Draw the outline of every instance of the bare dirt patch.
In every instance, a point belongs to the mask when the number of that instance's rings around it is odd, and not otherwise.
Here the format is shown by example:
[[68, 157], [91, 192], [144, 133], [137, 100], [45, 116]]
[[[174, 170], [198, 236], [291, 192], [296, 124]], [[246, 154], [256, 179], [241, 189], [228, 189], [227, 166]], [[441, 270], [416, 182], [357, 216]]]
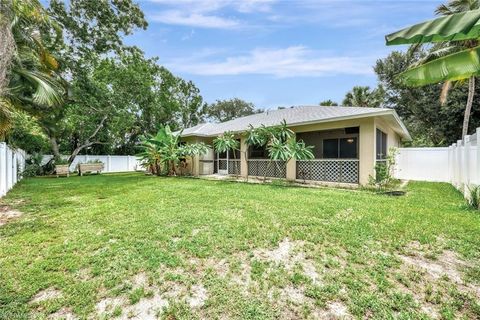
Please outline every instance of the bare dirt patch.
[[353, 319], [353, 318], [348, 312], [348, 308], [342, 302], [338, 301], [335, 301], [328, 304], [327, 305], [326, 309], [320, 310], [316, 310], [314, 313], [314, 318], [319, 319]]
[[438, 243], [431, 245], [423, 245], [418, 242], [412, 242], [405, 247], [406, 254], [397, 255], [402, 262], [400, 269], [403, 286], [399, 286], [400, 290], [406, 293], [411, 294], [418, 303], [421, 311], [425, 314], [434, 319], [440, 318], [439, 303], [449, 297], [449, 291], [453, 288], [466, 295], [480, 299], [480, 286], [473, 283], [466, 283], [463, 279], [463, 272], [470, 264], [459, 257], [458, 254], [450, 250], [442, 250], [445, 246], [441, 238]]
[[30, 303], [39, 303], [44, 301], [49, 300], [60, 298], [62, 297], [62, 292], [54, 288], [48, 288], [39, 292], [31, 299]]
[[138, 288], [147, 286], [148, 284], [148, 276], [143, 272], [136, 274], [132, 279], [132, 281], [134, 288]]
[[204, 285], [195, 285], [190, 288], [190, 295], [187, 299], [187, 303], [189, 304], [191, 308], [198, 308], [203, 306], [204, 305], [207, 298], [207, 290], [202, 286]]
[[10, 206], [4, 205], [0, 205], [0, 226], [4, 225], [9, 222], [22, 216], [24, 214], [23, 213], [17, 210], [12, 209]]
[[300, 265], [303, 269], [305, 275], [309, 277], [315, 285], [320, 279], [320, 276], [316, 269], [312, 260], [307, 259], [304, 248], [306, 242], [300, 241], [292, 241], [286, 238], [279, 243], [277, 248], [271, 250], [265, 249], [260, 249], [254, 250], [254, 257], [260, 260], [273, 262], [277, 265], [283, 265], [288, 272], [293, 269], [295, 265]]
[[124, 297], [106, 297], [98, 302], [96, 306], [96, 310], [98, 314], [104, 314], [111, 313], [116, 309], [114, 308], [120, 307], [120, 308], [127, 304], [127, 299]]
[[201, 308], [205, 303], [208, 297], [208, 293], [202, 284], [198, 284], [188, 287], [184, 284], [171, 281], [163, 282], [161, 287], [151, 284], [148, 277], [145, 273], [141, 272], [133, 277], [130, 281], [133, 289], [143, 288], [149, 294], [143, 297], [135, 304], [130, 304], [126, 295], [115, 297], [106, 297], [99, 301], [96, 306], [96, 313], [100, 316], [113, 316], [120, 308], [121, 314], [115, 319], [135, 319], [142, 320], [156, 319], [161, 312], [170, 305], [171, 301], [185, 301], [192, 309]]
[[79, 318], [68, 308], [61, 308], [61, 309], [49, 315], [47, 319], [54, 320], [75, 320]]
[[418, 254], [413, 256], [405, 256], [401, 255], [400, 258], [405, 264], [415, 266], [421, 268], [427, 272], [432, 278], [437, 279], [446, 276], [455, 283], [460, 284], [462, 283], [462, 277], [459, 268], [465, 267], [466, 263], [457, 256], [457, 254], [451, 251], [445, 251], [435, 260], [427, 259], [422, 255]]

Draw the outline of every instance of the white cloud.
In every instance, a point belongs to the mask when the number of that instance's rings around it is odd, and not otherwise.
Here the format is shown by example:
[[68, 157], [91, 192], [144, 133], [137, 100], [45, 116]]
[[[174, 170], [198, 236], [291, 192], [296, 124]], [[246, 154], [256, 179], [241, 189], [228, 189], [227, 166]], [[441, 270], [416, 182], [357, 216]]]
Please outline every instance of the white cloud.
[[233, 3], [237, 10], [244, 13], [255, 12], [267, 12], [271, 10], [272, 9], [272, 5], [277, 1], [275, 0], [245, 0], [241, 1], [233, 1]]
[[154, 21], [167, 24], [188, 26], [193, 27], [229, 29], [239, 27], [243, 22], [237, 19], [231, 17], [227, 18], [219, 14], [220, 11], [229, 9], [239, 13], [266, 12], [270, 11], [271, 7], [277, 0], [150, 0], [150, 1], [168, 7], [160, 12], [149, 14], [150, 18]]
[[238, 21], [231, 19], [224, 18], [219, 16], [202, 14], [203, 13], [187, 12], [182, 12], [178, 10], [168, 10], [151, 16], [150, 18], [154, 21], [163, 23], [168, 24], [188, 26], [194, 27], [211, 28], [220, 28], [225, 29], [234, 28], [239, 25]]
[[195, 11], [208, 12], [218, 11], [217, 10], [228, 7], [240, 12], [258, 12], [269, 11], [274, 3], [279, 0], [149, 0], [152, 2], [170, 6], [173, 6], [185, 8]]
[[226, 75], [257, 74], [270, 75], [284, 78], [288, 77], [309, 76], [328, 76], [341, 74], [364, 75], [369, 75], [373, 73], [371, 66], [375, 59], [374, 57], [370, 57], [328, 56], [315, 51], [310, 50], [303, 46], [292, 46], [287, 48], [277, 49], [264, 49], [258, 48], [251, 51], [244, 55], [227, 57], [220, 61], [204, 61], [198, 57], [183, 59], [177, 59], [166, 63], [166, 66], [177, 72], [201, 75]]

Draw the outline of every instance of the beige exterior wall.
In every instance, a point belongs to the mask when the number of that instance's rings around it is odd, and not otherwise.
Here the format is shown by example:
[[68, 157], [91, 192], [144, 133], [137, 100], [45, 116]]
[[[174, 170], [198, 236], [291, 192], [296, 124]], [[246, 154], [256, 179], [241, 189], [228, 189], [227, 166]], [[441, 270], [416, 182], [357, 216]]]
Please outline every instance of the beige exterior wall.
[[248, 176], [248, 161], [247, 163], [248, 145], [247, 146], [246, 141], [245, 137], [240, 137], [240, 161], [241, 159], [240, 166], [240, 174], [243, 178]]
[[401, 146], [401, 138], [391, 127], [387, 122], [380, 118], [375, 118], [375, 126], [382, 131], [387, 134], [387, 150], [391, 147], [397, 147], [397, 148]]
[[[364, 185], [368, 183], [369, 177], [374, 175], [374, 171], [376, 156], [376, 128], [378, 128], [386, 133], [388, 138], [387, 143], [388, 148], [393, 146], [398, 147], [401, 141], [400, 137], [391, 127], [387, 122], [379, 118], [371, 117], [369, 118], [364, 118], [336, 121], [298, 126], [290, 127], [295, 133], [341, 129], [348, 127], [359, 127], [358, 141], [359, 159], [359, 184]], [[244, 137], [239, 135], [241, 142], [241, 174], [244, 178], [247, 174], [247, 147]], [[289, 180], [296, 180], [296, 161], [293, 159], [287, 163], [286, 178]], [[201, 167], [200, 157], [194, 160], [194, 175], [213, 173], [213, 166], [207, 172]], [[213, 145], [213, 138], [189, 137], [182, 140], [188, 142], [203, 142], [211, 146]], [[202, 158], [206, 160], [214, 160], [214, 156], [213, 151]]]
[[[203, 174], [213, 174], [213, 162], [210, 164], [202, 162], [201, 160], [209, 160], [214, 161], [213, 144], [213, 138], [203, 137], [186, 137], [181, 140], [187, 143], [194, 143], [203, 142], [208, 145], [210, 150], [206, 155], [199, 157], [194, 157], [193, 159], [189, 157], [186, 159], [187, 163], [187, 168], [186, 172], [196, 176]], [[191, 171], [193, 167], [193, 172]]]

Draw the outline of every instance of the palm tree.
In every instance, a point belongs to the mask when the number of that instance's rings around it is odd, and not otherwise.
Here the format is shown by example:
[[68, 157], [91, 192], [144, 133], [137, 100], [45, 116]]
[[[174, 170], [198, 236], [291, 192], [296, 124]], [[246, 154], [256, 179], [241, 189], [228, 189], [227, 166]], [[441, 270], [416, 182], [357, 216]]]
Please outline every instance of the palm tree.
[[18, 109], [31, 113], [48, 111], [48, 108], [62, 104], [66, 91], [66, 84], [57, 73], [58, 63], [51, 53], [46, 49], [43, 43], [41, 30], [45, 29], [54, 30], [60, 34], [59, 30], [50, 19], [38, 0], [12, 0], [3, 2], [0, 11], [0, 18], [3, 22], [0, 26], [3, 38], [10, 42], [11, 47], [1, 49], [8, 55], [2, 56], [0, 75], [5, 75], [0, 90], [0, 135], [4, 135], [11, 125], [11, 114]]
[[257, 128], [250, 127], [250, 129], [247, 133], [246, 141], [247, 145], [264, 146], [268, 152], [269, 157], [269, 161], [265, 169], [263, 180], [265, 183], [268, 171], [268, 170], [274, 162], [278, 166], [277, 160], [281, 160], [287, 162], [294, 157], [297, 160], [310, 160], [314, 158], [312, 151], [313, 147], [311, 146], [306, 146], [304, 142], [296, 140], [294, 132], [288, 128], [286, 121], [283, 120], [280, 125], [269, 127], [263, 125]]
[[[450, 0], [447, 4], [443, 4], [438, 7], [435, 12], [438, 15], [444, 16], [467, 11], [479, 9], [479, 0]], [[476, 39], [461, 41], [440, 43], [440, 47], [432, 52], [432, 56], [437, 56], [455, 53], [464, 49], [473, 48], [479, 44]], [[468, 133], [468, 129], [475, 89], [475, 75], [468, 78], [468, 93], [464, 116], [462, 131], [462, 140]], [[442, 104], [445, 104], [448, 92], [451, 87], [451, 81], [446, 81], [443, 86], [441, 95], [440, 97]]]
[[347, 93], [344, 99], [342, 104], [345, 106], [368, 107], [379, 107], [383, 102], [384, 94], [384, 90], [380, 86], [376, 89], [371, 90], [369, 86], [354, 86], [352, 90]]
[[478, 0], [451, 0], [446, 4], [440, 5], [435, 13], [442, 16], [436, 19], [420, 23], [403, 29], [386, 36], [387, 45], [414, 44], [412, 52], [418, 47], [425, 43], [434, 43], [428, 55], [422, 60], [398, 76], [408, 86], [420, 86], [438, 83], [444, 83], [440, 97], [443, 104], [446, 100], [447, 94], [452, 82], [462, 82], [468, 80], [468, 94], [463, 123], [462, 138], [468, 134], [468, 127], [475, 87], [475, 78], [480, 72], [480, 49], [478, 39], [480, 12], [480, 4]]

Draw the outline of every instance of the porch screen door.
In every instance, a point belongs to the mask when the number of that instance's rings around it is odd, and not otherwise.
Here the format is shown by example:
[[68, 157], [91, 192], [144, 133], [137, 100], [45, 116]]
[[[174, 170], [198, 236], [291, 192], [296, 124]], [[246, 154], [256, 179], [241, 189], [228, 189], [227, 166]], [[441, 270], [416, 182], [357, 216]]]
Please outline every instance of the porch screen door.
[[227, 152], [223, 154], [217, 153], [217, 162], [218, 160], [217, 166], [218, 170], [218, 174], [224, 175], [228, 175], [229, 156], [228, 152]]

